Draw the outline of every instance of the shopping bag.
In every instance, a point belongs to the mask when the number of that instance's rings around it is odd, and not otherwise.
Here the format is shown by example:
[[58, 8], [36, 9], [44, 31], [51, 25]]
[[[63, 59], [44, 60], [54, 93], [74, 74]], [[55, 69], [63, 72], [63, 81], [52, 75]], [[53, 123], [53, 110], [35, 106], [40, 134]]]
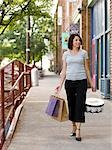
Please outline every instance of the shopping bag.
[[[47, 114], [50, 116], [52, 116], [55, 109], [56, 105], [58, 101], [54, 96], [50, 96], [50, 97], [45, 113], [46, 111], [46, 115]], [[56, 117], [56, 112], [55, 115]]]
[[57, 96], [52, 96], [55, 97], [57, 99], [57, 103], [53, 112], [52, 118], [58, 121], [62, 122], [63, 121], [67, 121], [68, 119], [68, 114], [65, 100], [64, 99]]

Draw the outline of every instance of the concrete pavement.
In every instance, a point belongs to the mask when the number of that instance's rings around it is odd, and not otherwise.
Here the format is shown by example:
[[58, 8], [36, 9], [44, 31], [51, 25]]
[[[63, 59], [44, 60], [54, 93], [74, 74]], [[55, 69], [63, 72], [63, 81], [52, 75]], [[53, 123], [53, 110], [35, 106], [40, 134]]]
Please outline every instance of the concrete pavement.
[[[43, 78], [43, 79], [39, 80], [39, 86], [37, 87], [32, 87], [28, 93], [26, 97], [26, 101], [20, 116], [18, 124], [11, 143], [8, 149], [9, 150], [59, 150], [57, 149], [66, 150], [87, 150], [85, 149], [92, 150], [111, 150], [112, 148], [112, 101], [106, 100], [105, 101], [104, 109], [102, 113], [96, 114], [94, 114], [86, 113], [86, 123], [82, 124], [81, 133], [82, 137], [82, 141], [80, 142], [75, 141], [75, 139], [70, 137], [69, 135], [71, 131], [71, 123], [70, 121], [62, 122], [61, 123], [55, 120], [54, 120], [45, 114], [45, 109], [46, 109], [49, 97], [53, 92], [54, 94], [54, 89], [58, 81], [58, 76], [52, 73]], [[100, 97], [99, 93], [92, 93], [91, 90], [88, 90], [87, 97]], [[64, 89], [62, 89], [62, 91], [61, 95], [66, 98]]]

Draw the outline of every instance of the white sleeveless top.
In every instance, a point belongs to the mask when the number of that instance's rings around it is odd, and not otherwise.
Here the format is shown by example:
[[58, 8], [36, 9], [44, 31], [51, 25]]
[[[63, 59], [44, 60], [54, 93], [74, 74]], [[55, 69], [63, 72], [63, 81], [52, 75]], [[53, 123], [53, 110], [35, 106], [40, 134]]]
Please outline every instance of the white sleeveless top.
[[70, 50], [65, 51], [63, 54], [63, 58], [66, 62], [67, 64], [66, 75], [66, 79], [69, 80], [74, 80], [72, 81], [85, 79], [87, 78], [85, 69], [84, 64], [84, 60], [87, 59], [88, 59], [88, 55], [87, 51], [86, 51], [82, 49], [80, 49], [78, 53], [75, 55], [71, 54]]

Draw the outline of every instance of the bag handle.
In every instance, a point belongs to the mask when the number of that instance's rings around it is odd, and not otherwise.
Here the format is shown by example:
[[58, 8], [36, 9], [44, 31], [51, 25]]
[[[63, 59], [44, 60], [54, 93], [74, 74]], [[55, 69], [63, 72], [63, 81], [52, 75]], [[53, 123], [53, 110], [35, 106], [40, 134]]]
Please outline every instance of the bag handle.
[[60, 96], [61, 98], [60, 93], [57, 93], [55, 90], [54, 95], [55, 97], [59, 97], [60, 99]]

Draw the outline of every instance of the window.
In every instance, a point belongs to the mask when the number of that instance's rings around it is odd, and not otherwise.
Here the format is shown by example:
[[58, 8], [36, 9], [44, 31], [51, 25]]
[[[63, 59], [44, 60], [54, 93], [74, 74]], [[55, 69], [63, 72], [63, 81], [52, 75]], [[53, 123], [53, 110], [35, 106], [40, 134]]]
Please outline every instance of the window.
[[106, 77], [110, 77], [110, 54], [109, 56], [110, 52], [110, 37], [109, 32], [107, 35], [106, 33], [105, 40], [105, 63], [106, 61], [105, 65], [105, 69]]
[[108, 30], [110, 26], [110, 0], [105, 0], [105, 30]]
[[104, 9], [104, 0], [99, 0], [94, 6], [92, 10], [93, 16], [93, 35], [96, 36], [101, 33], [105, 30], [104, 27], [105, 22], [104, 24], [105, 20]]
[[[109, 53], [110, 55], [109, 46], [109, 35], [110, 19], [110, 0], [101, 0], [97, 1], [92, 9], [93, 19], [93, 24], [92, 22], [93, 28], [93, 38], [97, 39], [101, 39], [101, 42], [98, 42], [97, 52], [100, 47], [101, 50], [99, 62], [100, 60], [102, 61], [101, 66], [101, 77], [106, 77], [108, 78], [110, 74], [110, 64], [109, 62], [110, 58]], [[99, 70], [98, 71], [99, 73]]]

